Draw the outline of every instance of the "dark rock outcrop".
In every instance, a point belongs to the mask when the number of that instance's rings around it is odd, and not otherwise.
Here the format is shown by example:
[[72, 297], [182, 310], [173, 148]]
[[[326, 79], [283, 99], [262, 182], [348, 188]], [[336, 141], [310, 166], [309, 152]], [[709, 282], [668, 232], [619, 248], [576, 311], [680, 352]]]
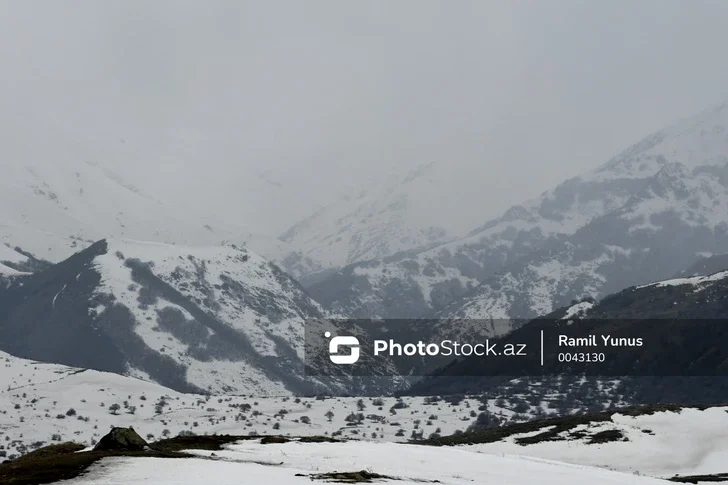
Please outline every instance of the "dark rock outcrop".
[[136, 433], [132, 427], [126, 428], [115, 427], [106, 435], [102, 438], [94, 448], [94, 451], [108, 451], [112, 450], [137, 451], [142, 451], [150, 449], [148, 443]]

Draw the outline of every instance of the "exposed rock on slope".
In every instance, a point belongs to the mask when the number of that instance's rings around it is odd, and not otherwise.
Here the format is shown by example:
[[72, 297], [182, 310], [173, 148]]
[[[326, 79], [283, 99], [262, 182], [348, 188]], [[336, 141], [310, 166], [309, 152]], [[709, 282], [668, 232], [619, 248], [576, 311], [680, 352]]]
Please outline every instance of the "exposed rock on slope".
[[127, 428], [114, 427], [108, 434], [101, 438], [94, 448], [95, 451], [119, 450], [138, 451], [142, 451], [149, 446], [147, 442], [137, 434], [135, 430], [131, 427]]

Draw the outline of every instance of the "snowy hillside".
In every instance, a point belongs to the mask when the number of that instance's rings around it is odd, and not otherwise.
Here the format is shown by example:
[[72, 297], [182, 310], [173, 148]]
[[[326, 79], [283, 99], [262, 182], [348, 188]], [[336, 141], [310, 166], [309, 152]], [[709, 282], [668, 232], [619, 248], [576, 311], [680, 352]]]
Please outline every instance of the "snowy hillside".
[[118, 175], [98, 163], [77, 161], [68, 154], [63, 155], [63, 163], [28, 160], [29, 155], [20, 148], [6, 157], [0, 155], [0, 243], [19, 248], [41, 259], [57, 263], [101, 238], [114, 237], [193, 246], [203, 246], [229, 244], [247, 245], [264, 253], [269, 259], [277, 261], [293, 274], [297, 275], [320, 269], [320, 265], [303, 256], [282, 241], [212, 217], [193, 217], [144, 193]]
[[[171, 468], [158, 458], [147, 468], [148, 459], [108, 459], [102, 476], [95, 465], [85, 476], [69, 483], [118, 483], [138, 480], [150, 483], [163, 479], [168, 483], [202, 483], [219, 474], [222, 484], [231, 473], [237, 481], [240, 473], [289, 484], [298, 479], [310, 482], [310, 477], [294, 477], [303, 474], [364, 470], [403, 478], [397, 483], [422, 483], [424, 479], [456, 484], [481, 480], [486, 477], [520, 483], [538, 476], [539, 483], [551, 476], [560, 483], [651, 483], [648, 479], [585, 467], [519, 457], [482, 455], [489, 450], [443, 448], [395, 443], [411, 439], [410, 432], [450, 434], [463, 429], [474, 419], [470, 416], [479, 402], [474, 399], [461, 399], [456, 403], [415, 398], [392, 399], [256, 397], [181, 394], [151, 383], [117, 375], [29, 361], [0, 353], [0, 402], [5, 412], [0, 415], [0, 457], [11, 459], [48, 444], [70, 441], [92, 446], [113, 426], [132, 426], [147, 440], [152, 441], [181, 433], [302, 436], [336, 436], [350, 440], [340, 443], [261, 445], [257, 439], [226, 446], [222, 451], [194, 451], [202, 457], [214, 457], [215, 461], [177, 460]], [[260, 464], [276, 462], [275, 467]]]
[[725, 443], [728, 438], [728, 408], [724, 407], [688, 408], [660, 411], [635, 416], [618, 413], [612, 414], [608, 419], [588, 420], [581, 424], [565, 425], [543, 423], [540, 428], [532, 425], [530, 431], [512, 434], [496, 442], [459, 446], [460, 449], [498, 456], [516, 454], [541, 459], [562, 461], [579, 465], [598, 467], [629, 473], [665, 478], [726, 473], [728, 453]]
[[479, 220], [478, 211], [472, 208], [483, 195], [476, 177], [468, 178], [468, 174], [454, 171], [445, 163], [428, 163], [408, 171], [384, 175], [355, 190], [348, 196], [321, 209], [316, 213], [293, 226], [280, 238], [316, 261], [320, 261], [329, 268], [337, 268], [356, 262], [387, 257], [399, 252], [428, 248], [466, 234]]
[[725, 319], [727, 315], [724, 301], [728, 298], [728, 266], [722, 266], [722, 271], [703, 275], [689, 276], [669, 279], [627, 288], [606, 297], [600, 301], [584, 301], [555, 311], [550, 317], [569, 319], [643, 319], [665, 318], [686, 319]]
[[183, 391], [254, 393], [263, 395], [311, 392], [322, 384], [303, 377], [303, 328], [305, 320], [325, 317], [326, 313], [298, 284], [275, 266], [251, 251], [232, 247], [189, 248], [164, 244], [123, 240], [102, 240], [70, 258], [46, 270], [29, 275], [11, 277], [0, 295], [0, 348], [25, 357], [141, 377]]
[[[298, 436], [323, 435], [370, 441], [404, 441], [464, 431], [476, 421], [484, 400], [479, 397], [464, 397], [449, 399], [419, 397], [381, 398], [335, 397], [297, 398], [289, 396], [211, 395], [183, 394], [147, 381], [115, 374], [24, 360], [0, 351], [0, 404], [5, 412], [0, 415], [0, 440], [7, 440], [0, 452], [5, 451], [6, 457], [23, 454], [39, 446], [39, 442], [72, 440], [89, 446], [103, 436], [111, 426], [132, 426], [149, 439], [175, 436], [182, 432], [229, 434], [274, 434]], [[515, 416], [509, 403], [497, 403], [495, 397], [485, 402], [490, 410], [507, 420]]]
[[702, 252], [723, 252], [728, 246], [728, 187], [724, 185], [723, 175], [709, 171], [690, 171], [684, 165], [671, 164], [664, 167], [622, 208], [592, 221], [566, 240], [560, 252], [542, 251], [485, 280], [474, 293], [456, 304], [457, 309], [447, 310], [452, 315], [512, 315], [530, 317], [550, 312], [554, 308], [567, 304], [571, 299], [589, 296], [597, 297], [636, 283], [668, 277], [695, 261]]
[[22, 274], [21, 267], [28, 262], [28, 258], [24, 255], [15, 250], [0, 243], [0, 276], [5, 275], [5, 276]]
[[[575, 483], [597, 483], [606, 476], [618, 483], [651, 483], [636, 475], [664, 476], [724, 473], [727, 409], [723, 407], [620, 413], [566, 418], [562, 424], [545, 421], [526, 422], [498, 429], [498, 439], [481, 439], [496, 430], [463, 434], [484, 406], [496, 416], [506, 414], [516, 418], [509, 402], [517, 393], [484, 401], [482, 397], [308, 398], [184, 394], [132, 377], [24, 360], [0, 352], [0, 404], [4, 411], [0, 416], [0, 457], [10, 460], [47, 444], [74, 441], [91, 447], [113, 426], [132, 426], [149, 442], [183, 433], [208, 434], [304, 436], [327, 436], [350, 440], [332, 444], [284, 443], [280, 445], [261, 445], [258, 440], [245, 441], [215, 452], [215, 460], [209, 466], [231, 466], [254, 462], [260, 470], [294, 471], [305, 474], [364, 470], [399, 477], [439, 479], [441, 483], [468, 483], [486, 476], [515, 483], [529, 483], [524, 473], [534, 467], [545, 466], [539, 473], [556, 473], [563, 484], [571, 472], [576, 473]], [[122, 484], [134, 477], [185, 483], [157, 460], [153, 468], [142, 466], [145, 460], [107, 459], [104, 480], [118, 472]], [[446, 441], [456, 447], [437, 447], [396, 443], [420, 438]], [[88, 475], [71, 483], [116, 483], [103, 480], [93, 467]], [[489, 465], [471, 477], [467, 463]], [[423, 460], [438, 465], [436, 470], [425, 469]], [[388, 464], [384, 456], [397, 456], [397, 463]], [[276, 467], [259, 466], [263, 463], [282, 463]], [[212, 457], [211, 452], [198, 452], [201, 456]], [[540, 484], [546, 475], [538, 475]]]
[[356, 316], [413, 317], [436, 313], [444, 317], [489, 318], [528, 318], [543, 314], [585, 296], [597, 297], [631, 285], [667, 278], [691, 265], [700, 255], [728, 252], [728, 157], [728, 105], [722, 105], [650, 136], [592, 172], [570, 179], [538, 198], [509, 209], [501, 218], [488, 222], [464, 238], [413, 255], [361, 263], [343, 269], [310, 288], [314, 297], [325, 305]]
[[[135, 127], [88, 126], [81, 130], [62, 115], [39, 105], [1, 100], [0, 127], [0, 242], [17, 246], [39, 258], [57, 262], [97, 240], [112, 237], [196, 246], [244, 244], [276, 263], [295, 278], [352, 262], [443, 241], [442, 227], [430, 227], [435, 220], [446, 220], [442, 197], [433, 196], [430, 190], [446, 187], [445, 171], [427, 174], [383, 175], [375, 185], [362, 188], [366, 196], [353, 195], [348, 202], [329, 205], [321, 217], [316, 216], [288, 231], [291, 245], [270, 234], [280, 231], [282, 220], [270, 222], [265, 214], [288, 214], [294, 221], [310, 213], [308, 207], [323, 206], [339, 199], [345, 188], [339, 187], [304, 195], [290, 174], [274, 173], [237, 164], [222, 177], [198, 154], [197, 138], [210, 142], [213, 135], [193, 132], [164, 132], [165, 143], [148, 138], [149, 133], [135, 133]], [[468, 221], [453, 228], [449, 221], [443, 227], [460, 235], [475, 222]], [[147, 161], [148, 172], [140, 172], [141, 161]], [[331, 240], [342, 238], [331, 247]]]
[[[505, 328], [509, 320], [500, 320], [496, 326], [476, 325], [477, 320], [468, 320], [460, 331], [468, 338], [478, 334], [495, 335], [510, 332], [507, 338], [519, 342], [539, 342], [540, 333], [566, 333], [573, 336], [606, 335], [623, 338], [641, 338], [649, 342], [644, 352], [614, 351], [600, 347], [609, 357], [596, 367], [572, 368], [568, 372], [575, 375], [585, 372], [590, 378], [578, 383], [579, 391], [550, 377], [565, 372], [554, 359], [546, 358], [545, 364], [523, 367], [524, 375], [531, 375], [531, 399], [538, 401], [556, 392], [569, 402], [558, 406], [562, 409], [587, 409], [608, 402], [636, 404], [673, 403], [728, 403], [728, 382], [725, 378], [723, 348], [726, 337], [724, 321], [728, 315], [728, 269], [713, 274], [675, 278], [627, 288], [597, 301], [589, 299], [568, 305], [536, 319], [516, 322]], [[498, 380], [487, 376], [497, 376], [499, 363], [472, 356], [453, 363], [440, 376], [415, 383], [406, 391], [410, 394], [476, 393], [483, 389], [491, 389]], [[449, 336], [457, 332], [435, 324], [435, 330]], [[604, 388], [603, 376], [618, 376], [613, 383]], [[597, 395], [587, 395], [595, 388], [601, 388]], [[574, 396], [580, 396], [578, 403], [574, 402]]]

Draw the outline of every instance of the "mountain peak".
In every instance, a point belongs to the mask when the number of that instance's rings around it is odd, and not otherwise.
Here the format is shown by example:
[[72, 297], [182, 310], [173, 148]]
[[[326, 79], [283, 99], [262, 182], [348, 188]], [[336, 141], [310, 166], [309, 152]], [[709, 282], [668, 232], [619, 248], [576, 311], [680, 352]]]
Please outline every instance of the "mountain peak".
[[653, 133], [631, 146], [585, 177], [591, 179], [632, 178], [649, 176], [670, 163], [680, 163], [691, 169], [699, 166], [728, 164], [725, 148], [728, 143], [728, 101], [692, 116], [683, 119], [663, 129]]

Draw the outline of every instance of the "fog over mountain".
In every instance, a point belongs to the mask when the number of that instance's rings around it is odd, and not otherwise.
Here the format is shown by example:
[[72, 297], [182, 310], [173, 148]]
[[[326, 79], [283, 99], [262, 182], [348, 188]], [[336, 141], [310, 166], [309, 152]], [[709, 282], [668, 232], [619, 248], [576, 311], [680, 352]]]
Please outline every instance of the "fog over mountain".
[[[202, 2], [179, 0], [105, 2], [70, 0], [62, 3], [7, 1], [0, 6], [0, 58], [3, 64], [0, 92], [1, 159], [15, 158], [6, 151], [10, 141], [22, 150], [18, 159], [60, 163], [68, 155], [105, 164], [157, 198], [204, 215], [212, 213], [257, 231], [278, 235], [315, 212], [362, 188], [363, 182], [436, 162], [449, 166], [452, 173], [431, 196], [441, 205], [438, 192], [455, 190], [469, 210], [450, 210], [445, 222], [469, 230], [508, 208], [600, 163], [648, 132], [728, 97], [728, 73], [720, 61], [727, 35], [722, 22], [728, 8], [722, 1], [618, 1], [587, 5], [576, 0], [547, 5], [536, 2], [499, 2], [373, 1], [354, 5], [326, 0], [305, 3], [222, 0]], [[432, 226], [444, 224], [441, 213], [433, 211]], [[30, 128], [17, 129], [16, 122], [30, 122]], [[92, 148], [94, 140], [102, 140], [101, 149]], [[51, 134], [63, 132], [63, 143]]]

